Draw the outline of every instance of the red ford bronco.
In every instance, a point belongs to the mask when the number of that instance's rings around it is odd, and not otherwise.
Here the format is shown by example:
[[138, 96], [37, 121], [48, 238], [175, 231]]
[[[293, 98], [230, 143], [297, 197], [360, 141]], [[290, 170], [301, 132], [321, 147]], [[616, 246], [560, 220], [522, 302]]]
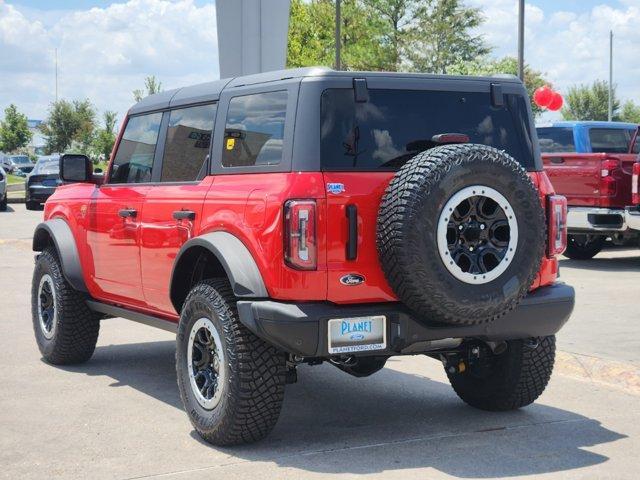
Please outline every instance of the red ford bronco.
[[61, 177], [65, 182], [45, 204], [45, 221], [37, 227], [32, 244], [37, 256], [32, 288], [33, 327], [44, 360], [54, 364], [84, 363], [93, 355], [101, 319], [121, 317], [177, 332], [176, 365], [180, 395], [194, 428], [206, 440], [219, 446], [254, 441], [267, 435], [278, 420], [286, 384], [296, 380], [296, 365], [328, 362], [357, 378], [378, 372], [390, 356], [423, 354], [441, 361], [456, 393], [468, 404], [486, 410], [512, 410], [532, 403], [543, 391], [553, 370], [555, 335], [573, 312], [574, 290], [557, 282], [557, 258], [566, 245], [566, 200], [555, 193], [543, 170], [524, 85], [514, 77], [481, 78], [383, 73], [340, 72], [314, 68], [260, 74], [167, 91], [145, 98], [129, 110], [104, 178], [93, 175], [90, 159], [75, 154], [61, 157]]

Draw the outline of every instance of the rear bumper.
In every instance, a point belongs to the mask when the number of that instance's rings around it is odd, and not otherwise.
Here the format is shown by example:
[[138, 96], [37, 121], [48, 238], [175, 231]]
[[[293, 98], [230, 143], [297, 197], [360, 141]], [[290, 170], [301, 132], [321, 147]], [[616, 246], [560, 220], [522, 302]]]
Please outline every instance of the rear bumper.
[[570, 207], [568, 208], [567, 221], [567, 225], [569, 233], [576, 232], [618, 232], [627, 230], [627, 226], [624, 209], [614, 209], [591, 207]]
[[640, 207], [627, 207], [625, 211], [625, 221], [629, 229], [636, 230], [640, 231]]
[[[240, 319], [243, 324], [261, 338], [287, 352], [307, 357], [328, 357], [327, 323], [329, 319], [379, 315], [387, 316], [387, 349], [375, 351], [377, 355], [392, 355], [424, 352], [433, 348], [432, 341], [455, 338], [477, 338], [488, 341], [494, 341], [545, 336], [556, 334], [569, 318], [574, 308], [575, 292], [571, 286], [559, 284], [539, 288], [527, 296], [515, 310], [489, 324], [468, 326], [430, 325], [426, 322], [419, 322], [407, 308], [398, 303], [346, 306], [329, 303], [285, 303], [266, 300], [249, 301], [241, 300], [237, 304]], [[372, 351], [361, 355], [372, 355]]]

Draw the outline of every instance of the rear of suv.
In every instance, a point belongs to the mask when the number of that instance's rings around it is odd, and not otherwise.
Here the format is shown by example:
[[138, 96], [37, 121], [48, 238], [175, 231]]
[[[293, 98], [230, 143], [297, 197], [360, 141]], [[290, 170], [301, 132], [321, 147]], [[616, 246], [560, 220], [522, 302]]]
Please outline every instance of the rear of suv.
[[285, 385], [296, 380], [296, 365], [328, 362], [358, 378], [381, 370], [390, 356], [423, 354], [443, 362], [455, 392], [469, 405], [488, 410], [510, 410], [530, 404], [542, 393], [551, 375], [555, 350], [555, 334], [569, 318], [574, 305], [574, 289], [557, 282], [558, 256], [566, 246], [566, 200], [556, 195], [542, 168], [526, 92], [518, 79], [345, 72], [314, 68], [265, 73], [150, 95], [129, 110], [104, 179], [92, 175], [88, 158], [70, 154], [61, 157], [61, 177], [67, 184], [59, 187], [45, 205], [45, 220], [36, 230], [33, 247], [38, 253], [31, 294], [35, 336], [45, 360], [55, 364], [86, 362], [93, 353], [102, 319], [122, 317], [177, 332], [176, 365], [180, 395], [193, 426], [205, 440], [221, 446], [257, 440], [268, 434], [280, 415]]

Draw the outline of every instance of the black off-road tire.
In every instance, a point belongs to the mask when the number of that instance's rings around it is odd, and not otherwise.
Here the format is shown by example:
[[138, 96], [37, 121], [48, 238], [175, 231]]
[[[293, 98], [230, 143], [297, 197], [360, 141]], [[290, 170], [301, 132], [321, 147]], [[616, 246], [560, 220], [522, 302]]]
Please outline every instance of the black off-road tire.
[[567, 247], [563, 255], [569, 259], [578, 260], [588, 260], [592, 258], [600, 252], [604, 246], [607, 237], [600, 235], [580, 235], [568, 235], [567, 242]]
[[462, 373], [447, 373], [451, 384], [457, 395], [466, 403], [476, 408], [491, 411], [505, 411], [517, 409], [533, 403], [544, 391], [552, 373], [555, 357], [555, 336], [549, 336], [538, 339], [537, 346], [532, 347], [530, 341], [522, 340], [509, 341], [507, 350], [493, 359], [492, 366], [488, 374], [476, 375], [472, 367]]
[[[83, 363], [90, 359], [94, 352], [98, 337], [100, 326], [99, 315], [91, 311], [86, 304], [86, 295], [74, 289], [63, 276], [61, 267], [56, 250], [52, 247], [48, 247], [38, 255], [35, 266], [32, 283], [32, 318], [35, 337], [40, 351], [44, 359], [49, 363], [58, 365], [75, 364]], [[40, 282], [44, 275], [49, 275], [52, 281], [56, 303], [55, 314], [55, 329], [51, 338], [45, 336], [39, 317], [40, 299], [38, 293]]]
[[[464, 144], [437, 147], [418, 154], [400, 169], [387, 187], [380, 206], [377, 229], [377, 246], [382, 267], [388, 282], [400, 300], [425, 320], [450, 324], [477, 324], [492, 321], [516, 307], [528, 291], [538, 273], [545, 249], [545, 214], [537, 191], [527, 173], [514, 159], [504, 152], [484, 145]], [[520, 232], [515, 252], [507, 269], [489, 283], [469, 284], [457, 279], [446, 267], [438, 252], [437, 227], [440, 215], [446, 204], [458, 191], [473, 185], [484, 185], [497, 191], [506, 198], [513, 208]]]
[[[227, 279], [205, 280], [193, 287], [186, 299], [182, 309], [177, 339], [176, 358], [177, 379], [182, 402], [194, 428], [205, 441], [218, 446], [226, 446], [254, 442], [264, 438], [274, 427], [278, 419], [283, 401], [286, 376], [286, 355], [256, 336], [242, 325], [238, 319], [235, 298]], [[190, 383], [188, 363], [188, 340], [192, 327], [199, 318], [210, 319], [218, 332], [226, 358], [223, 366], [226, 370], [226, 380], [220, 401], [213, 409], [207, 410], [198, 402]]]

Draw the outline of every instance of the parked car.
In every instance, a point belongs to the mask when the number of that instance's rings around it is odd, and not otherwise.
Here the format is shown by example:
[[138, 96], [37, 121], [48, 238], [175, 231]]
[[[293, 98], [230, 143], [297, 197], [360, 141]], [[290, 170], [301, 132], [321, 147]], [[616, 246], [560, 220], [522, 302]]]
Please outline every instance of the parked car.
[[7, 155], [2, 161], [2, 167], [9, 173], [19, 176], [24, 177], [33, 170], [34, 164], [30, 160], [28, 156], [24, 155]]
[[5, 170], [0, 165], [0, 211], [7, 211], [7, 205], [8, 201], [7, 196], [7, 176]]
[[60, 183], [59, 170], [60, 155], [41, 156], [31, 173], [27, 177], [25, 183], [25, 194], [26, 208], [29, 210], [37, 210], [51, 196]]
[[640, 150], [640, 142], [638, 136], [638, 125], [618, 122], [558, 122], [551, 125], [536, 128], [545, 169], [556, 191], [566, 197], [568, 202], [568, 244], [564, 255], [573, 259], [589, 259], [596, 255], [603, 247], [607, 238], [611, 238], [620, 243], [632, 241], [638, 237], [638, 231], [630, 229], [624, 209], [632, 203], [632, 171]]
[[357, 378], [382, 370], [389, 356], [423, 354], [443, 363], [456, 395], [473, 407], [495, 411], [513, 410], [530, 404], [544, 391], [554, 366], [555, 334], [569, 318], [574, 304], [574, 289], [557, 281], [558, 255], [565, 248], [566, 199], [557, 195], [542, 168], [526, 89], [516, 77], [472, 78], [399, 73], [342, 72], [313, 68], [264, 73], [168, 91], [147, 97], [128, 111], [105, 180], [91, 174], [91, 160], [81, 155], [64, 155], [60, 161], [63, 182], [45, 204], [44, 219], [34, 233], [33, 247], [38, 253], [32, 284], [33, 325], [36, 341], [44, 360], [57, 365], [84, 362], [93, 355], [102, 317], [121, 317], [177, 332], [177, 380], [182, 401], [195, 430], [209, 443], [225, 445], [255, 441], [267, 435], [279, 417], [286, 383], [296, 381], [296, 365], [328, 363]]

